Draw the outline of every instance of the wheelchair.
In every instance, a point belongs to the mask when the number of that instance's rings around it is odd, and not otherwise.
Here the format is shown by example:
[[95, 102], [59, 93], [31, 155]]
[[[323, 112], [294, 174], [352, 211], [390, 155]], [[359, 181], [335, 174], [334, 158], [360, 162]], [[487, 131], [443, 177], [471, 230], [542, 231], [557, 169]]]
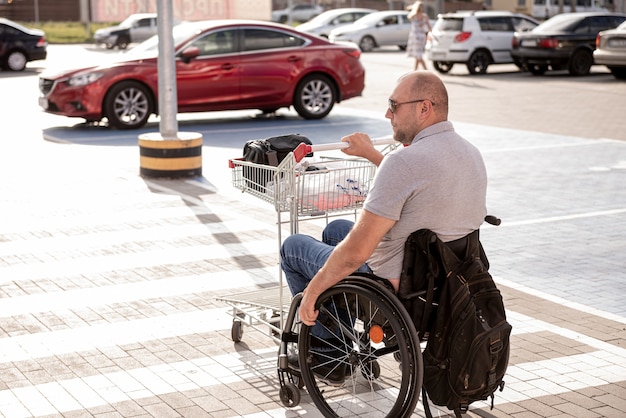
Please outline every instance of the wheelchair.
[[[296, 317], [303, 294], [296, 295], [293, 299], [284, 325], [278, 352], [278, 371], [281, 403], [288, 407], [296, 407], [301, 400], [300, 389], [305, 386], [313, 402], [325, 417], [339, 417], [356, 416], [402, 418], [413, 415], [422, 390], [424, 367], [420, 345], [427, 340], [431, 322], [421, 325], [425, 330], [417, 330], [414, 321], [388, 281], [371, 274], [354, 273], [321, 294], [315, 304], [319, 312], [314, 328], [303, 324]], [[428, 291], [438, 293], [438, 288], [422, 291], [421, 286], [415, 294], [419, 310], [427, 318], [435, 318], [425, 314], [426, 310], [436, 312], [438, 296], [426, 295]], [[469, 239], [478, 239], [478, 231], [446, 245], [460, 258], [464, 258]], [[497, 226], [501, 222], [499, 218], [488, 214], [484, 221]], [[480, 244], [480, 255], [488, 269], [488, 262]], [[315, 328], [317, 335], [324, 334], [323, 338], [316, 337], [312, 332]]]
[[[297, 294], [292, 301], [284, 326], [278, 353], [278, 369], [281, 402], [288, 407], [296, 407], [300, 401], [300, 389], [305, 385], [313, 402], [325, 417], [363, 416], [400, 418], [412, 415], [420, 396], [423, 373], [423, 364], [419, 337], [411, 318], [391, 289], [391, 285], [385, 280], [372, 275], [361, 274], [349, 276], [319, 296], [316, 307], [319, 311], [316, 326], [332, 338], [319, 339], [312, 334], [313, 327], [306, 326], [297, 320], [297, 312], [302, 296]], [[296, 368], [289, 360], [298, 359]]]

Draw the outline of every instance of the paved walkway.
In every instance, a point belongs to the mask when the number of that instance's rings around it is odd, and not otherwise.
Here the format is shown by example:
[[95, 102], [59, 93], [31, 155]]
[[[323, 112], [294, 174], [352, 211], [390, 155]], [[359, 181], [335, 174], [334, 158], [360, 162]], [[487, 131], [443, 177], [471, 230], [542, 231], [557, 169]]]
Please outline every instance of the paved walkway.
[[[20, 174], [33, 171], [28, 158], [3, 159], [0, 195], [3, 217], [0, 228], [0, 415], [6, 417], [52, 416], [145, 417], [315, 417], [320, 415], [305, 394], [299, 407], [285, 410], [279, 399], [276, 372], [276, 346], [267, 333], [246, 328], [241, 344], [231, 342], [231, 315], [220, 297], [275, 285], [277, 276], [277, 216], [271, 205], [230, 188], [226, 158], [235, 156], [231, 148], [206, 149], [204, 157], [205, 179], [186, 180], [151, 180], [139, 178], [137, 148], [48, 144], [34, 158], [37, 176]], [[481, 235], [504, 297], [514, 332], [506, 390], [496, 397], [496, 408], [490, 411], [486, 404], [476, 404], [469, 415], [488, 417], [623, 417], [626, 413], [626, 283], [624, 275], [626, 244], [626, 142], [566, 137], [464, 124], [455, 125], [484, 152], [490, 176], [489, 210], [503, 219], [502, 227], [485, 227]], [[305, 232], [318, 233], [320, 225], [303, 221]]]

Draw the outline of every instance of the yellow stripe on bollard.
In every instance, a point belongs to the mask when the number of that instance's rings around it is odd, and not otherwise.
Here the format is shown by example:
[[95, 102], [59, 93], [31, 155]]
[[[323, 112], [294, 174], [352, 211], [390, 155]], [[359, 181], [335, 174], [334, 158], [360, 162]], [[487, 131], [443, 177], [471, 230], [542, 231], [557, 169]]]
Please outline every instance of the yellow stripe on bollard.
[[140, 161], [140, 172], [141, 176], [150, 177], [167, 177], [171, 178], [202, 176], [202, 134], [198, 133], [182, 132], [177, 134], [178, 139], [163, 139], [159, 133], [149, 133], [139, 135]]

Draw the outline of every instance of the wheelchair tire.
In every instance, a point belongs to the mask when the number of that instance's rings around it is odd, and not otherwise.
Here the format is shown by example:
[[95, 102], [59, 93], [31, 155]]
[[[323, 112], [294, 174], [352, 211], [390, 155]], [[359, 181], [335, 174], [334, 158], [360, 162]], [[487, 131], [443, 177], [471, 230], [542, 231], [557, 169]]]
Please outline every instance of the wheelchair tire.
[[284, 406], [290, 408], [297, 406], [300, 402], [301, 396], [299, 388], [294, 384], [290, 383], [286, 383], [283, 387], [280, 388], [279, 396]]
[[[420, 395], [423, 373], [423, 364], [418, 336], [412, 321], [395, 295], [378, 282], [370, 278], [350, 276], [326, 291], [318, 298], [317, 306], [319, 313], [315, 327], [301, 326], [298, 343], [299, 362], [302, 378], [313, 401], [325, 417], [359, 416], [400, 418], [412, 415]], [[311, 335], [312, 329], [323, 329], [329, 334], [321, 338]]]

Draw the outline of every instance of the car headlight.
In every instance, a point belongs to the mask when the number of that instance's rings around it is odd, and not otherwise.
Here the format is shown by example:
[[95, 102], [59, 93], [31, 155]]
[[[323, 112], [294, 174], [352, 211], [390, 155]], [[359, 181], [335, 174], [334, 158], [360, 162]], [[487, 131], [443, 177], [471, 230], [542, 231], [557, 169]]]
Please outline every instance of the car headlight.
[[102, 77], [105, 74], [101, 72], [95, 72], [91, 73], [83, 74], [71, 77], [67, 80], [67, 84], [74, 87], [87, 85], [96, 81]]

